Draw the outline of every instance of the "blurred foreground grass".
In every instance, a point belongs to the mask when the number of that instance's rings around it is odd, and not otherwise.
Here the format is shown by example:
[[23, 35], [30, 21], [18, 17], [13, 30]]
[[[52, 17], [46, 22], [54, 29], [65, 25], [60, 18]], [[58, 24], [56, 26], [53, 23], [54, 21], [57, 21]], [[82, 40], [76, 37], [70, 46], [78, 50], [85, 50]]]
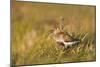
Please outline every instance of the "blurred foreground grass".
[[[96, 59], [96, 55], [95, 50], [96, 46], [95, 35], [95, 6], [86, 6], [70, 5], [52, 4], [40, 3], [22, 2], [14, 2], [12, 5], [12, 14], [11, 21], [12, 19], [11, 26], [12, 24], [11, 30], [12, 36], [11, 43], [12, 49], [11, 47], [12, 56], [11, 58], [12, 64], [17, 65], [38, 64], [41, 64], [56, 63], [72, 62], [87, 61], [95, 61]], [[65, 26], [65, 32], [72, 32], [76, 35], [74, 37], [81, 39], [88, 33], [87, 37], [78, 45], [70, 48], [65, 51], [62, 51], [52, 38], [53, 37], [49, 36], [49, 30], [56, 26], [59, 24], [59, 17], [62, 16], [65, 18], [64, 24]]]

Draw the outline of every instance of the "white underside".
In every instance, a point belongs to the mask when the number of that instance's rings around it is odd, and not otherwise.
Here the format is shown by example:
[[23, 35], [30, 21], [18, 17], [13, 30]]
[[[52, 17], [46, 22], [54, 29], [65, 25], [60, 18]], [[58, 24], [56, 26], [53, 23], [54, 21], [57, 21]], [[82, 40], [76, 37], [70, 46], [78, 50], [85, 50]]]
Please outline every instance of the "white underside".
[[77, 41], [65, 42], [63, 38], [53, 38], [57, 41], [55, 42], [60, 42], [64, 44], [66, 46], [64, 47], [71, 46], [80, 42], [81, 41]]
[[70, 42], [63, 42], [65, 45], [65, 47], [74, 45], [75, 44], [79, 43], [79, 41], [74, 41]]

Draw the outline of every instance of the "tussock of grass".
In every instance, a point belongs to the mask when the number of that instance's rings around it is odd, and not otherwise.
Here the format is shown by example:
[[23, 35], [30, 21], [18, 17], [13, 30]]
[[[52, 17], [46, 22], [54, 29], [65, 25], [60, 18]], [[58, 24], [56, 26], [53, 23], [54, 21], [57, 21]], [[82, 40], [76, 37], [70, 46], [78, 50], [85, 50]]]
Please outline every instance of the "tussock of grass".
[[[18, 51], [18, 49], [16, 49], [17, 53], [15, 51], [12, 53], [14, 53], [13, 57], [15, 61], [15, 64], [37, 64], [52, 63], [60, 63], [67, 62], [82, 61], [91, 61], [95, 60], [95, 43], [93, 43], [93, 40], [89, 38], [88, 39], [88, 34], [87, 37], [78, 45], [76, 45], [69, 48], [64, 51], [63, 51], [62, 47], [59, 47], [59, 45], [55, 43], [53, 39], [50, 37], [46, 37], [48, 36], [40, 35], [42, 36], [38, 36], [35, 40], [35, 43], [33, 40], [33, 45], [30, 47], [26, 47], [26, 49], [24, 51], [21, 49]], [[81, 39], [83, 34], [79, 35], [75, 37], [81, 36], [79, 38]], [[18, 48], [24, 48], [22, 47], [24, 46], [19, 45], [22, 46]], [[16, 57], [17, 55], [17, 59]]]

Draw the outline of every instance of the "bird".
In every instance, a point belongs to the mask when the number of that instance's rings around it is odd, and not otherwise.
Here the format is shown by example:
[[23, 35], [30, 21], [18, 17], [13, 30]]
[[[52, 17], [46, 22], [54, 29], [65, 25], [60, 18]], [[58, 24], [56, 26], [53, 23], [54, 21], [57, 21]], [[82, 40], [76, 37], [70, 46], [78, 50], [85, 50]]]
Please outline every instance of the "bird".
[[58, 27], [57, 29], [53, 30], [52, 37], [53, 35], [53, 38], [57, 44], [58, 44], [64, 47], [65, 48], [69, 47], [67, 46], [72, 46], [76, 44], [80, 43], [80, 40], [73, 37], [69, 34], [67, 32], [67, 34], [59, 29]]
[[61, 15], [60, 20], [59, 27], [57, 27], [51, 30], [52, 32], [52, 36], [55, 42], [60, 45], [64, 47], [65, 49], [69, 46], [74, 46], [72, 45], [79, 44], [80, 43], [80, 39], [76, 38], [75, 38], [68, 33], [69, 32], [65, 32], [63, 31], [64, 27], [64, 23], [63, 25], [64, 19]]

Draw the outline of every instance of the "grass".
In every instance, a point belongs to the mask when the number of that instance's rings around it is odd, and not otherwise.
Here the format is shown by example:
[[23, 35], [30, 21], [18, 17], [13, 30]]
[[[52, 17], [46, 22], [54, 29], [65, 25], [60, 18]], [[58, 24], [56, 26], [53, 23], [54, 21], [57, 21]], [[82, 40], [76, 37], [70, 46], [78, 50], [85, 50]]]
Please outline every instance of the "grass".
[[[51, 4], [34, 3], [20, 2], [14, 2], [12, 9], [12, 21], [11, 23], [12, 27], [11, 31], [12, 35], [11, 44], [12, 48], [11, 49], [12, 55], [11, 60], [13, 65], [19, 65], [40, 64], [59, 63], [71, 62], [90, 61], [95, 61], [96, 59], [96, 55], [95, 51], [96, 46], [95, 35], [95, 7], [93, 6], [82, 6], [74, 5], [76, 6], [71, 5], [67, 5]], [[57, 26], [58, 23], [59, 25], [59, 18], [60, 16], [64, 16], [65, 20], [64, 23], [65, 27], [64, 31], [66, 32], [70, 32], [74, 33], [74, 38], [78, 38], [82, 40], [80, 44], [78, 45], [73, 46], [64, 51], [62, 49], [52, 38], [49, 34], [49, 30], [53, 28], [51, 27]], [[82, 37], [87, 36], [84, 38]]]

